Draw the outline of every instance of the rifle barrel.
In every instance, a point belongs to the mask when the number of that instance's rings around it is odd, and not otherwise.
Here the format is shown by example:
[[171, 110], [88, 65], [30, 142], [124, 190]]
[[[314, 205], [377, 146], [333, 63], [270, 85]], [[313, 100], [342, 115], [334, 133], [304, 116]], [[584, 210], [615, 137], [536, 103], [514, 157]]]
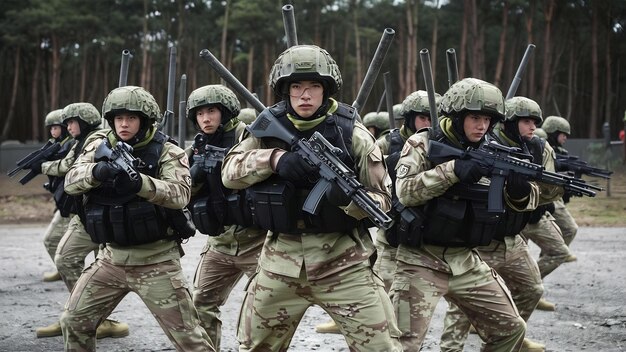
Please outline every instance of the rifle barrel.
[[283, 20], [287, 42], [288, 47], [290, 47], [298, 45], [295, 17], [294, 14], [294, 8], [292, 4], [287, 4], [282, 7]]
[[178, 136], [179, 146], [184, 149], [185, 147], [185, 139], [187, 131], [186, 130], [186, 97], [187, 99], [186, 93], [187, 79], [186, 74], [182, 74], [181, 76], [179, 88], [179, 125]]
[[132, 56], [128, 49], [124, 49], [122, 52], [119, 80], [118, 83], [118, 87], [126, 86], [127, 84], [129, 61], [132, 57]]
[[423, 48], [420, 52], [421, 64], [428, 96], [431, 124], [433, 133], [438, 129], [438, 119], [436, 103], [435, 94], [434, 84], [432, 76], [432, 68], [428, 49]]
[[451, 48], [449, 48], [446, 52], [447, 63], [448, 79], [449, 86], [450, 86], [456, 82], [457, 82], [459, 78], [458, 71], [457, 61], [455, 49]]
[[521, 78], [523, 74], [535, 48], [535, 44], [529, 44], [525, 52], [521, 62], [517, 70], [514, 78], [508, 91], [505, 99], [507, 100], [514, 97], [521, 81]]
[[386, 102], [388, 113], [390, 126], [390, 130], [394, 129], [395, 127], [395, 121], [393, 113], [393, 105], [392, 90], [391, 83], [390, 72], [385, 72], [383, 75], [385, 88], [385, 92]]

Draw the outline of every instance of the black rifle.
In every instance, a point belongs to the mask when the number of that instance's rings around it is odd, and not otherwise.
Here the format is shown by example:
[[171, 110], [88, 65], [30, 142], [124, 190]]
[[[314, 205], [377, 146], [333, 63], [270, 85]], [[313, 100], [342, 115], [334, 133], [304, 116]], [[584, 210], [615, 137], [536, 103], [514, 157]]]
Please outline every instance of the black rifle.
[[572, 172], [576, 178], [580, 178], [583, 174], [585, 175], [604, 178], [605, 179], [611, 179], [610, 175], [614, 172], [604, 169], [596, 168], [591, 166], [586, 162], [580, 159], [576, 156], [570, 156], [557, 154], [556, 163], [555, 167], [557, 171], [565, 171]]
[[430, 141], [428, 159], [434, 162], [456, 159], [472, 160], [488, 171], [491, 178], [488, 195], [488, 212], [499, 213], [504, 213], [503, 200], [503, 190], [506, 177], [512, 172], [525, 176], [527, 179], [563, 187], [567, 191], [578, 196], [596, 196], [594, 190], [599, 191], [603, 188], [587, 184], [584, 180], [552, 172], [546, 171], [542, 165], [535, 164], [523, 159], [530, 156], [521, 152], [519, 148], [503, 146], [492, 141], [478, 148], [469, 148], [465, 150], [458, 149], [437, 141]]
[[[12, 178], [16, 174], [21, 170], [30, 169], [34, 163], [41, 161], [49, 161], [61, 148], [61, 144], [58, 142], [46, 141], [48, 142], [38, 150], [32, 152], [20, 160], [15, 163], [17, 167], [8, 172], [7, 175]], [[32, 170], [30, 170], [26, 175], [19, 180], [20, 184], [24, 185], [36, 177], [38, 173]]]
[[222, 148], [206, 144], [205, 143], [204, 148], [196, 150], [193, 156], [194, 165], [198, 165], [202, 170], [210, 174], [218, 164], [223, 161], [225, 156], [228, 151], [228, 148]]
[[106, 159], [110, 162], [117, 168], [125, 172], [132, 181], [139, 180], [140, 175], [137, 169], [141, 161], [132, 155], [133, 147], [124, 142], [119, 141], [111, 150], [104, 139], [95, 152], [94, 160], [102, 160]]
[[264, 110], [247, 129], [257, 138], [270, 137], [277, 138], [289, 144], [292, 150], [303, 158], [307, 163], [318, 168], [320, 178], [307, 197], [303, 206], [303, 210], [316, 216], [319, 211], [319, 205], [327, 189], [334, 184], [340, 187], [343, 192], [362, 209], [367, 213], [371, 221], [378, 227], [388, 229], [392, 224], [392, 220], [366, 192], [363, 185], [358, 181], [353, 171], [343, 163], [338, 156], [342, 153], [341, 149], [334, 146], [323, 137], [319, 132], [315, 132], [309, 139], [299, 139], [282, 125], [278, 121], [268, 110]]

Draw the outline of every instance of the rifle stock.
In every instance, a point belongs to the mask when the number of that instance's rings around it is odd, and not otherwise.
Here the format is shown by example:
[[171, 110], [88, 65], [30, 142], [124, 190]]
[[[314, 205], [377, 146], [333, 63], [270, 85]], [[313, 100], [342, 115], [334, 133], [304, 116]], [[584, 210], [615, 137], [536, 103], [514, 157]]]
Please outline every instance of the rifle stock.
[[[23, 158], [16, 162], [16, 168], [11, 170], [6, 174], [10, 177], [12, 177], [20, 171], [28, 169], [36, 162], [43, 160], [44, 161], [48, 161], [56, 153], [61, 149], [61, 144], [58, 142], [53, 142], [49, 140], [39, 149], [30, 153]], [[20, 184], [24, 185], [30, 181], [39, 174], [31, 170], [19, 180]]]

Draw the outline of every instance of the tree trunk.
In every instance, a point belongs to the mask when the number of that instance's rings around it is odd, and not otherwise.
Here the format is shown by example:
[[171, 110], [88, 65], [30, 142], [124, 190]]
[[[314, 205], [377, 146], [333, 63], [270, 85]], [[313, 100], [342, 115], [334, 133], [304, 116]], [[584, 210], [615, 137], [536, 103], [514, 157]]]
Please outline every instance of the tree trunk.
[[148, 64], [148, 48], [149, 44], [147, 35], [148, 35], [148, 0], [144, 0], [143, 5], [144, 5], [142, 41], [142, 63], [141, 74], [140, 85], [147, 90], [149, 78], [148, 73], [149, 69]]
[[509, 5], [508, 1], [504, 1], [503, 5], [502, 14], [502, 20], [501, 24], [502, 28], [499, 39], [499, 50], [496, 65], [494, 81], [494, 85], [499, 86], [501, 85], [502, 74], [504, 65], [505, 55], [506, 49], [506, 35], [508, 28], [508, 15]]
[[[79, 101], [85, 101], [86, 83], [87, 69], [87, 65], [88, 61], [87, 58], [88, 54], [87, 49], [85, 46], [83, 49], [82, 56], [81, 69], [80, 84]], [[94, 70], [98, 67], [96, 66], [91, 66], [91, 73], [93, 76]], [[95, 74], [93, 77], [95, 78]]]
[[484, 77], [479, 77], [479, 63], [480, 57], [479, 42], [478, 13], [476, 3], [477, 0], [469, 0], [469, 10], [466, 14], [470, 19], [470, 42], [473, 43], [471, 53], [473, 54], [469, 57], [470, 63], [471, 76], [474, 77], [484, 79]]
[[569, 120], [570, 118], [573, 106], [575, 91], [575, 68], [576, 54], [577, 48], [574, 44], [572, 39], [569, 46], [569, 62], [568, 66], [567, 99], [567, 104], [564, 117]]
[[409, 0], [407, 3], [407, 10], [406, 15], [407, 15], [406, 56], [406, 63], [407, 67], [405, 77], [405, 84], [404, 89], [401, 93], [401, 95], [406, 96], [417, 89], [417, 74], [422, 71], [418, 69], [418, 52], [417, 45], [418, 11], [419, 2], [414, 2], [413, 0]]
[[[527, 14], [525, 18], [526, 28], [526, 32], [528, 40], [528, 44], [533, 44], [534, 37], [533, 36], [533, 23], [534, 13], [536, 8], [536, 4], [535, 0], [529, 0], [529, 8]], [[528, 85], [527, 96], [532, 97], [536, 97], [535, 72], [536, 72], [535, 65], [535, 60], [530, 60], [528, 71]]]
[[255, 46], [254, 45], [250, 45], [248, 56], [247, 75], [247, 83], [246, 85], [248, 89], [252, 92], [254, 92], [253, 81], [253, 76], [254, 70], [253, 68]]
[[230, 5], [230, 0], [227, 0], [225, 5], [224, 24], [223, 22], [221, 41], [221, 52], [220, 59], [222, 63], [225, 63], [227, 52], [227, 40], [228, 28], [228, 24]]
[[461, 38], [459, 61], [459, 80], [463, 79], [466, 75], [467, 45], [467, 35], [469, 26], [468, 11], [470, 11], [470, 0], [464, 0], [464, 11], [465, 15], [463, 17], [462, 29]]
[[[436, 11], [432, 30], [432, 44], [430, 53], [431, 57], [432, 67], [432, 72], [433, 82], [437, 82], [436, 77], [437, 57], [438, 49], [437, 51], [438, 45], [438, 11]], [[440, 1], [436, 1], [435, 8], [438, 8], [439, 2]]]
[[[614, 92], [611, 90], [612, 84], [612, 80], [613, 76], [612, 72], [611, 53], [611, 45], [612, 31], [610, 29], [606, 31], [606, 46], [605, 55], [606, 79], [605, 92], [604, 96], [605, 98], [605, 102], [604, 117], [605, 121], [610, 123], [611, 117], [613, 115], [612, 110], [612, 100]], [[610, 26], [610, 14], [607, 19]]]
[[591, 41], [591, 68], [592, 72], [591, 99], [590, 124], [588, 137], [593, 138], [597, 137], [597, 130], [599, 118], [598, 119], [599, 109], [599, 71], [598, 64], [599, 66], [598, 51], [598, 25], [599, 17], [598, 15], [599, 7], [597, 2], [592, 2], [592, 16]]
[[[15, 117], [15, 108], [18, 92], [18, 86], [20, 75], [21, 51], [19, 45], [15, 51], [15, 61], [14, 76], [10, 101], [9, 108], [7, 115], [6, 121], [0, 138], [0, 142], [7, 139], [12, 126], [13, 121]], [[31, 116], [33, 117], [33, 131], [32, 129], [33, 136], [38, 136], [38, 127], [41, 122], [39, 119], [35, 119], [35, 116]]]
[[[43, 51], [37, 48], [36, 53], [36, 59], [34, 71], [32, 80], [33, 84], [31, 86], [31, 120], [35, 121], [40, 118], [39, 108], [41, 99], [39, 97], [40, 85], [40, 81], [42, 61], [42, 55]], [[38, 129], [39, 124], [35, 124], [37, 127], [37, 131], [33, 126], [33, 137], [39, 134]]]
[[549, 0], [546, 4], [544, 13], [545, 25], [543, 49], [544, 49], [543, 62], [542, 83], [541, 88], [541, 101], [540, 106], [547, 106], [550, 86], [550, 78], [552, 74], [551, 69], [551, 64], [552, 46], [551, 39], [552, 23], [556, 4], [556, 0]]
[[[364, 73], [363, 56], [361, 48], [359, 29], [358, 22], [358, 0], [351, 0], [350, 5], [351, 11], [353, 15], [353, 22], [352, 24], [355, 37], [355, 50], [356, 66], [355, 85], [354, 85], [357, 90], [354, 92], [358, 92], [358, 90], [363, 81]], [[360, 108], [363, 109], [363, 107]]]
[[[59, 97], [60, 77], [61, 69], [60, 46], [59, 39], [56, 34], [53, 34], [51, 38], [52, 46], [52, 69], [50, 87], [50, 110], [59, 108]], [[33, 137], [38, 138], [38, 135], [33, 135]]]

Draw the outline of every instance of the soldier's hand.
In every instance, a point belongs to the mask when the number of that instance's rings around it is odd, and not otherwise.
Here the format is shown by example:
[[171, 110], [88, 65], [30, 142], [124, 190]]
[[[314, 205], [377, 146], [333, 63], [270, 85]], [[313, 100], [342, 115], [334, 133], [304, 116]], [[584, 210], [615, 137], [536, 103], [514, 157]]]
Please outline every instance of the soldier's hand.
[[528, 181], [525, 177], [514, 172], [512, 172], [507, 178], [506, 190], [509, 196], [514, 199], [520, 199], [524, 198], [529, 195], [531, 191], [531, 187]]
[[350, 203], [351, 199], [340, 187], [333, 183], [326, 191], [325, 195], [328, 201], [332, 204], [338, 206], [345, 206]]
[[482, 176], [487, 176], [487, 170], [482, 168], [479, 164], [470, 160], [456, 159], [454, 162], [454, 171], [457, 176], [461, 182], [466, 183], [472, 184], [478, 182]]
[[108, 180], [113, 179], [117, 174], [122, 171], [114, 165], [107, 161], [99, 161], [93, 169], [92, 174], [95, 179], [102, 182]]
[[285, 152], [278, 161], [276, 167], [276, 172], [283, 178], [293, 181], [297, 181], [309, 178], [316, 175], [317, 168], [307, 163], [299, 154], [292, 152]]
[[131, 179], [126, 172], [121, 172], [115, 177], [114, 181], [114, 185], [115, 189], [118, 194], [135, 194], [139, 192], [142, 186], [142, 177], [139, 175], [138, 179], [136, 180]]

